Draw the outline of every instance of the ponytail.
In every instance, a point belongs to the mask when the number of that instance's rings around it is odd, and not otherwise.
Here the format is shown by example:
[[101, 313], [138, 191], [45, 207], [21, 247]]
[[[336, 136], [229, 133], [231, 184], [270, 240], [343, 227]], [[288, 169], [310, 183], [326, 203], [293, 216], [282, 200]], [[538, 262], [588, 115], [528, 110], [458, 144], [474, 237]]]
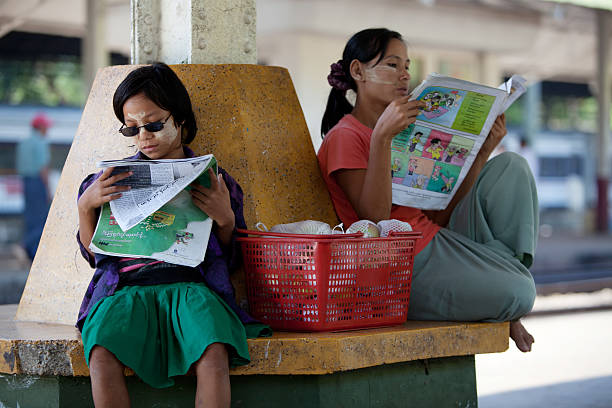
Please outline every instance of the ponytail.
[[389, 43], [390, 39], [398, 39], [403, 42], [400, 33], [383, 28], [363, 30], [353, 35], [347, 43], [343, 52], [343, 59], [331, 65], [331, 71], [327, 78], [332, 89], [329, 95], [321, 126], [321, 133], [323, 138], [344, 116], [353, 110], [353, 106], [346, 98], [346, 92], [349, 88], [357, 92], [357, 86], [350, 73], [350, 65], [352, 61], [356, 59], [362, 62], [368, 62], [379, 56], [377, 63], [382, 59]]
[[325, 112], [324, 113], [321, 126], [321, 134], [323, 138], [343, 117], [343, 116], [349, 113], [353, 110], [353, 107], [346, 97], [346, 91], [343, 91], [333, 88], [330, 92], [327, 103]]

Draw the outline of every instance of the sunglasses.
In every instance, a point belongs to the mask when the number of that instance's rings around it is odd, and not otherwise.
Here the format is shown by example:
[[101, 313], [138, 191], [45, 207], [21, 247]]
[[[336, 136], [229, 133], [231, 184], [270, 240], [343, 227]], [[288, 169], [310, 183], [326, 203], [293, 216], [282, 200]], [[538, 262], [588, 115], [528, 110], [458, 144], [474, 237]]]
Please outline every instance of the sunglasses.
[[118, 131], [124, 136], [129, 137], [135, 136], [140, 132], [140, 128], [144, 128], [149, 132], [153, 133], [162, 130], [165, 124], [168, 120], [170, 118], [171, 114], [163, 121], [159, 121], [148, 123], [144, 125], [140, 126], [125, 127], [125, 123]]

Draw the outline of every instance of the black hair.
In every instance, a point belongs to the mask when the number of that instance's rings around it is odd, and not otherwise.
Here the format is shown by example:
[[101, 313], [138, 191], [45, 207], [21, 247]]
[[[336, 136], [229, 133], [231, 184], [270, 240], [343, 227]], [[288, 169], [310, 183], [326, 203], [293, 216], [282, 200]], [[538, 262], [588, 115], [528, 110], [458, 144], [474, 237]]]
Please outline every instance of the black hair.
[[[376, 65], [382, 59], [389, 43], [393, 39], [403, 40], [400, 33], [383, 28], [374, 28], [360, 31], [352, 36], [347, 43], [344, 49], [341, 62], [342, 68], [352, 90], [356, 91], [357, 87], [355, 82], [352, 78], [350, 72], [350, 65], [353, 60], [357, 60], [365, 63], [379, 56]], [[340, 121], [344, 115], [351, 112], [353, 107], [346, 98], [344, 91], [332, 88], [329, 95], [325, 112], [323, 116], [321, 127], [321, 133], [323, 137], [334, 126]]]
[[113, 106], [115, 114], [121, 123], [125, 124], [123, 107], [127, 100], [133, 96], [142, 93], [160, 108], [167, 111], [172, 115], [175, 125], [181, 124], [183, 130], [181, 137], [182, 143], [188, 144], [193, 140], [197, 132], [197, 126], [189, 95], [184, 85], [173, 70], [166, 64], [160, 62], [138, 68], [129, 73], [125, 79], [118, 86], [113, 97]]

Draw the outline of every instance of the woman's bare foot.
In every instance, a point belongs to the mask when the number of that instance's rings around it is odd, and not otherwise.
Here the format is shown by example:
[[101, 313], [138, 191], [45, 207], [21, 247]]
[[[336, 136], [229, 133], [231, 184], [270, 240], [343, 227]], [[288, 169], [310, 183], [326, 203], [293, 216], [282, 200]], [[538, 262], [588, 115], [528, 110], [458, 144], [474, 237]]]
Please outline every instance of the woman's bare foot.
[[519, 350], [523, 352], [527, 352], [531, 351], [531, 347], [534, 342], [534, 338], [525, 328], [522, 324], [520, 320], [510, 321], [510, 338], [512, 338], [516, 345]]

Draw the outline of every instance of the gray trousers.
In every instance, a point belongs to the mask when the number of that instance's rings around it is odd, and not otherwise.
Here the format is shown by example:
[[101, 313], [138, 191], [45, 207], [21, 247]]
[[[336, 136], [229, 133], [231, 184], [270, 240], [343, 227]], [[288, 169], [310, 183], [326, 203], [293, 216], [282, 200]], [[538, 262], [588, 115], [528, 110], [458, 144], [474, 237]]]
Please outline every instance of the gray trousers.
[[532, 308], [536, 293], [533, 279], [528, 269], [532, 264], [536, 246], [538, 223], [538, 203], [535, 183], [526, 161], [519, 154], [503, 153], [487, 162], [472, 189], [453, 211], [448, 227], [440, 230], [426, 248], [415, 257], [408, 320], [501, 321], [515, 320], [529, 312]]

